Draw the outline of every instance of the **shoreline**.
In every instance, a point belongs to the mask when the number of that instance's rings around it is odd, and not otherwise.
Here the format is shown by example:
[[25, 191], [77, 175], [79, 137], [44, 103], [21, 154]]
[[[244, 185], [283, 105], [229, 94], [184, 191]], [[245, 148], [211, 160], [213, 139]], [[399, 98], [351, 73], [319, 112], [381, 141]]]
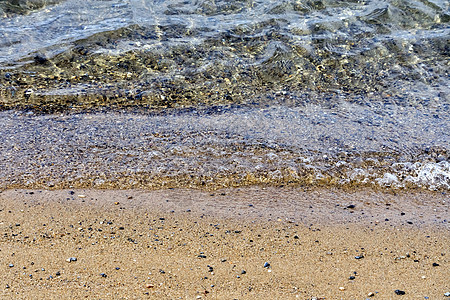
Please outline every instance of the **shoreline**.
[[0, 193], [0, 266], [4, 285], [0, 287], [0, 298], [7, 299], [105, 298], [111, 299], [268, 299], [396, 299], [395, 290], [404, 291], [407, 299], [445, 299], [444, 293], [450, 292], [448, 283], [450, 231], [447, 218], [449, 205], [444, 194], [425, 192], [391, 194], [364, 190], [350, 192], [334, 189], [315, 189], [260, 187], [249, 187], [208, 192], [193, 190], [164, 190], [154, 191], [130, 190], [7, 190]]

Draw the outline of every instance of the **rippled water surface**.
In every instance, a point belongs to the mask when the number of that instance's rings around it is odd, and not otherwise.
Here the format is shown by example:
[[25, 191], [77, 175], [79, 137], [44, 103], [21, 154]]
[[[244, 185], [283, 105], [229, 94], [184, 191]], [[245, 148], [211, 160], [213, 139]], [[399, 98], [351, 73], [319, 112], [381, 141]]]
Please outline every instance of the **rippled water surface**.
[[0, 3], [0, 131], [3, 141], [0, 145], [0, 183], [4, 186], [97, 186], [101, 187], [234, 186], [259, 183], [295, 184], [369, 185], [387, 187], [422, 187], [450, 190], [449, 134], [450, 126], [449, 56], [450, 10], [448, 1], [334, 1], [330, 0], [294, 1], [114, 1], [8, 0]]

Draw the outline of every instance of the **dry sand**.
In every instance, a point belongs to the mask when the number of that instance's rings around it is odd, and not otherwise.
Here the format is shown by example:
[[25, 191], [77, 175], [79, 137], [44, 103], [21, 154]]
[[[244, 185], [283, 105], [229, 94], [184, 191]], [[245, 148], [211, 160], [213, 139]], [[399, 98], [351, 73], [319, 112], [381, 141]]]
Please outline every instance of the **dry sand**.
[[[113, 191], [109, 190], [7, 190], [0, 193], [0, 299], [7, 299], [303, 299], [450, 299], [445, 294], [450, 292], [450, 243], [448, 194], [417, 192], [394, 194], [367, 190], [352, 192], [329, 189], [274, 188], [253, 187], [207, 192], [184, 190], [142, 191], [138, 190]], [[405, 295], [396, 295], [395, 290], [405, 291]]]

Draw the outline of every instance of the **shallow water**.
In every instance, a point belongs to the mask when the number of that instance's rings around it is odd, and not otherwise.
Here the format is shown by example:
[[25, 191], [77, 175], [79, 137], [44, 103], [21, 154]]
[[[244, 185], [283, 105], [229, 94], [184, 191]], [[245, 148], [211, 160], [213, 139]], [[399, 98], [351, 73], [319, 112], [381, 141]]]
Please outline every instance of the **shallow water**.
[[450, 190], [449, 50], [450, 14], [448, 1], [190, 1], [19, 1], [0, 1], [0, 99], [0, 137], [0, 186], [45, 186], [146, 187], [221, 187], [263, 183], [282, 184], [365, 185], [381, 187], [420, 187]]

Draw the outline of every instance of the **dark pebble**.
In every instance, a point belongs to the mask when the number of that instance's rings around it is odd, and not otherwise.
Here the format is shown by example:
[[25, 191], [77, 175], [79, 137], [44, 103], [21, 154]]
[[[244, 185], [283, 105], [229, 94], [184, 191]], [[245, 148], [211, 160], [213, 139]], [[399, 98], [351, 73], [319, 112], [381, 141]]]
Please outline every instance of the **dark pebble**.
[[120, 270], [120, 268], [118, 267], [114, 268], [117, 270]]
[[55, 273], [56, 276], [60, 276], [61, 275], [60, 271], [59, 271]]
[[349, 280], [354, 280], [355, 278], [355, 276], [351, 276], [350, 275]]
[[198, 255], [198, 258], [206, 258], [206, 255]]
[[361, 259], [365, 257], [362, 255], [360, 256], [355, 256], [355, 259]]
[[14, 264], [9, 264], [10, 269], [11, 268], [14, 267]]
[[100, 273], [100, 277], [101, 276], [105, 278], [108, 276], [104, 273]]
[[356, 206], [352, 204], [353, 205], [348, 205], [347, 208], [352, 209], [354, 209]]
[[269, 268], [270, 267], [270, 263], [266, 262], [265, 262], [263, 267], [265, 268]]
[[246, 271], [244, 270], [242, 270], [241, 274], [246, 274]]
[[437, 263], [433, 263], [432, 266], [435, 267], [439, 266], [439, 264]]
[[400, 295], [404, 295], [407, 293], [405, 291], [399, 290], [395, 290], [395, 292], [394, 290], [395, 294]]

